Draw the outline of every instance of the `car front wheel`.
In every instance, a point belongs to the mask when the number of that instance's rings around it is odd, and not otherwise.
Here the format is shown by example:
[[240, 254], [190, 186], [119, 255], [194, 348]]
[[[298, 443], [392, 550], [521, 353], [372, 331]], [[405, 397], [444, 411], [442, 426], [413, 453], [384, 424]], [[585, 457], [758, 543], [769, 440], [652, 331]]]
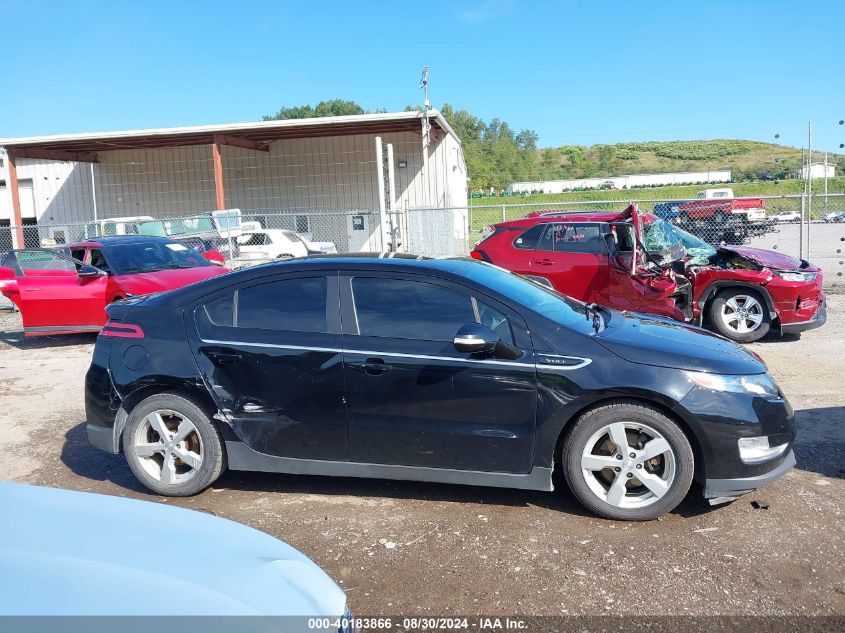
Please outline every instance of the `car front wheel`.
[[632, 403], [616, 403], [591, 410], [580, 417], [563, 445], [562, 461], [566, 478], [572, 492], [584, 506], [600, 516], [622, 520], [650, 520], [672, 510], [684, 499], [691, 485], [694, 467], [693, 454], [687, 438], [676, 424], [660, 412], [648, 406]]
[[749, 343], [758, 340], [767, 334], [770, 328], [771, 320], [764, 300], [758, 293], [742, 288], [722, 290], [711, 303], [709, 312], [710, 322], [716, 332], [734, 341], [742, 343]]
[[140, 482], [149, 489], [159, 494], [169, 496], [190, 496], [204, 490], [218, 478], [225, 468], [224, 453], [220, 436], [207, 414], [193, 402], [177, 394], [167, 393], [149, 397], [139, 403], [130, 414], [123, 432], [123, 446], [129, 466]]

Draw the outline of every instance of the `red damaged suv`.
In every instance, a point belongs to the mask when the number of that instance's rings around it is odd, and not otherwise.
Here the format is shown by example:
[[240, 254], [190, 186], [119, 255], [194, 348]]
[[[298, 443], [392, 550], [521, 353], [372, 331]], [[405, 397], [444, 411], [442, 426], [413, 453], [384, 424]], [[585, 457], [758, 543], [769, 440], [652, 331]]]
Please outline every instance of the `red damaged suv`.
[[822, 288], [822, 270], [805, 261], [770, 251], [741, 246], [714, 247], [653, 214], [640, 214], [635, 204], [620, 212], [532, 213], [526, 218], [485, 227], [483, 239], [470, 254], [473, 258], [487, 261], [535, 280], [576, 299], [624, 310], [648, 313], [705, 326], [737, 342], [754, 342], [774, 328], [782, 333], [797, 333], [823, 325], [826, 320], [825, 297]]

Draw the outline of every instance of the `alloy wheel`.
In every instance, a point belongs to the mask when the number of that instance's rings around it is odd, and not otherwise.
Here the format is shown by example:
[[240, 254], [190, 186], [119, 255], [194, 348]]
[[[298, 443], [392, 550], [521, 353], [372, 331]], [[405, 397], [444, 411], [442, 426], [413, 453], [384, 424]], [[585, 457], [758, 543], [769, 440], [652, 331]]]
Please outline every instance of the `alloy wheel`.
[[201, 468], [204, 454], [202, 440], [196, 427], [190, 419], [174, 411], [161, 409], [154, 411], [146, 416], [136, 428], [130, 449], [134, 452], [143, 469], [153, 478], [165, 484], [173, 485], [183, 483], [193, 478]]
[[591, 491], [601, 500], [617, 508], [641, 508], [655, 503], [667, 494], [675, 481], [676, 471], [676, 459], [671, 445], [657, 430], [643, 423], [625, 422], [614, 422], [603, 427], [591, 436], [584, 446], [581, 457], [581, 468], [583, 477]]
[[727, 299], [721, 309], [721, 318], [725, 326], [736, 333], [743, 334], [753, 332], [759, 328], [764, 319], [763, 307], [755, 297], [748, 295], [738, 294]]

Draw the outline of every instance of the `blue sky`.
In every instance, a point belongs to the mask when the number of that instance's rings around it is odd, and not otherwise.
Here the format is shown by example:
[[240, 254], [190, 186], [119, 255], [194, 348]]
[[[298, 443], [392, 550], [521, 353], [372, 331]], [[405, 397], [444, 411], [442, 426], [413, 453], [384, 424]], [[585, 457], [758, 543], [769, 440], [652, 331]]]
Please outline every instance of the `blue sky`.
[[645, 2], [470, 0], [412, 2], [228, 1], [0, 0], [0, 37], [4, 52], [0, 70], [0, 137], [257, 120], [283, 106], [304, 104], [337, 97], [357, 100], [366, 108], [400, 109], [423, 98], [417, 87], [422, 66], [431, 66], [431, 100], [436, 107], [447, 101], [487, 119], [498, 116], [515, 128], [536, 129], [542, 146], [662, 139], [743, 138], [806, 145], [807, 120], [814, 120], [814, 148], [834, 150], [845, 141], [845, 89], [845, 54], [842, 49], [845, 3], [840, 0], [789, 2], [778, 0]]

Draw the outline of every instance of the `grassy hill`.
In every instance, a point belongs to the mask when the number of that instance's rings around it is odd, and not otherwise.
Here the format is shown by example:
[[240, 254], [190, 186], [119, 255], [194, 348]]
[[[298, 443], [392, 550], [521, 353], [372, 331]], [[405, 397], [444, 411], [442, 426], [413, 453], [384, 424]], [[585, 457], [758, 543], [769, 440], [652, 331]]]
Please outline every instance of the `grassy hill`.
[[[744, 140], [704, 140], [700, 141], [684, 141], [621, 143], [612, 145], [566, 146], [537, 150], [537, 172], [540, 180], [612, 176], [633, 174], [730, 169], [736, 181], [754, 180], [766, 175], [779, 179], [787, 178], [801, 166], [802, 150], [794, 147]], [[839, 170], [845, 171], [845, 155], [831, 155], [828, 160], [838, 163]]]
[[[555, 194], [536, 194], [528, 196], [471, 199], [471, 229], [477, 234], [483, 226], [501, 221], [517, 219], [534, 210], [621, 210], [630, 201], [638, 201], [641, 207], [650, 210], [654, 205], [654, 200], [679, 200], [692, 199], [705, 185], [653, 187], [624, 190], [593, 190]], [[803, 194], [804, 181], [793, 179], [780, 181], [759, 181], [728, 184], [738, 197], [766, 196], [765, 207], [769, 215], [783, 211], [800, 211], [801, 203], [800, 198], [788, 197]], [[822, 180], [814, 180], [811, 204], [811, 217], [818, 220], [829, 211], [845, 211], [845, 196], [832, 196], [825, 200], [821, 194], [823, 185]], [[828, 191], [832, 194], [845, 194], [845, 176], [839, 176], [828, 180]]]

